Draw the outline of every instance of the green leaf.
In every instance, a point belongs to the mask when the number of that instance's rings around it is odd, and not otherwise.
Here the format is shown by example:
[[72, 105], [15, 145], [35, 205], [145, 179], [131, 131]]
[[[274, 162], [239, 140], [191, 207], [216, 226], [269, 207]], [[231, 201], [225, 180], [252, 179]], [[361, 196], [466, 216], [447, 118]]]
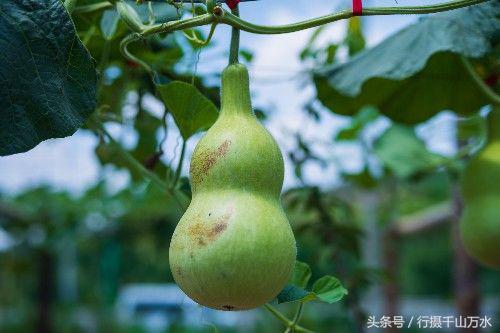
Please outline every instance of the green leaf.
[[354, 117], [349, 125], [339, 131], [335, 138], [336, 141], [346, 141], [357, 140], [359, 136], [366, 126], [374, 121], [379, 117], [379, 113], [375, 108], [367, 106], [362, 108], [358, 114]]
[[487, 133], [487, 128], [486, 123], [484, 118], [477, 114], [469, 118], [464, 118], [457, 122], [457, 138], [464, 141], [474, 139], [477, 141], [482, 141], [486, 139]]
[[314, 300], [325, 301], [323, 302], [331, 303], [339, 301], [343, 296], [347, 294], [347, 290], [342, 286], [339, 280], [331, 276], [325, 276], [316, 281], [313, 286], [312, 292], [305, 289], [311, 276], [311, 271], [309, 265], [302, 262], [296, 261], [293, 274], [289, 282], [277, 297], [278, 304], [293, 302], [306, 302]]
[[304, 289], [291, 284], [287, 284], [283, 290], [278, 294], [277, 298], [278, 304], [294, 302], [304, 302], [313, 300], [317, 297], [314, 294]]
[[412, 128], [400, 125], [393, 125], [375, 142], [374, 147], [375, 153], [385, 167], [394, 173], [397, 177], [405, 178], [433, 169], [447, 161], [447, 159], [437, 154], [429, 152], [423, 142], [417, 138]]
[[313, 292], [316, 295], [317, 299], [330, 304], [340, 301], [348, 292], [342, 285], [340, 281], [336, 278], [332, 276], [324, 276], [316, 281], [313, 286]]
[[393, 120], [404, 123], [413, 124], [426, 120], [442, 110], [449, 109], [464, 115], [473, 113], [490, 102], [480, 91], [463, 66], [460, 57], [479, 58], [491, 51], [493, 41], [500, 25], [500, 4], [497, 0], [486, 3], [427, 17], [395, 34], [373, 48], [359, 53], [346, 63], [338, 65], [328, 66], [316, 73], [315, 78], [318, 98], [327, 108], [336, 113], [346, 115], [354, 115], [363, 105], [373, 105]]
[[217, 119], [218, 113], [216, 106], [207, 98], [196, 89], [193, 85], [179, 81], [175, 81], [165, 85], [156, 85], [163, 101], [171, 113], [181, 133], [182, 137], [186, 140], [199, 131], [207, 130]]
[[240, 56], [242, 57], [244, 61], [248, 63], [252, 62], [254, 55], [251, 51], [243, 49], [242, 48], [239, 52]]
[[0, 2], [0, 50], [2, 50], [2, 65], [0, 69], [0, 103], [2, 107], [0, 121], [0, 156], [27, 151], [46, 139], [72, 135], [96, 108], [96, 87], [97, 77], [94, 62], [90, 55], [77, 37], [73, 23], [61, 1], [57, 0], [34, 0], [30, 1], [12, 0]]
[[364, 166], [366, 167], [360, 172], [356, 174], [343, 173], [342, 176], [345, 180], [358, 186], [362, 188], [368, 189], [376, 187], [378, 183], [377, 179], [372, 174], [368, 166]]
[[307, 285], [311, 276], [311, 270], [308, 264], [302, 262], [296, 261], [294, 271], [292, 276], [289, 282], [291, 284], [297, 286], [301, 288], [305, 288]]

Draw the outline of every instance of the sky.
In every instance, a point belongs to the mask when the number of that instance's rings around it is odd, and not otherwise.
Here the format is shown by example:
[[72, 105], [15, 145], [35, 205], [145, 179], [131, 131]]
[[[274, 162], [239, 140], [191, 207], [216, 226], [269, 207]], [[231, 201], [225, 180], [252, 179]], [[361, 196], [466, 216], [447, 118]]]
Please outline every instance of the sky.
[[[299, 74], [305, 69], [298, 55], [313, 31], [309, 30], [286, 35], [255, 35], [243, 32], [241, 38], [241, 47], [254, 51], [254, 60], [250, 66], [251, 88], [254, 105], [272, 111], [265, 125], [275, 137], [284, 154], [293, 148], [292, 133], [299, 131], [306, 139], [315, 141], [313, 149], [319, 154], [327, 158], [332, 158], [339, 162], [342, 168], [353, 171], [360, 166], [361, 155], [358, 149], [351, 145], [340, 145], [332, 149], [331, 141], [332, 135], [348, 122], [348, 118], [336, 116], [328, 112], [323, 112], [323, 121], [319, 124], [314, 123], [302, 111], [303, 105], [315, 95], [313, 84], [308, 84], [308, 76]], [[106, 178], [111, 188], [118, 189], [127, 184], [128, 176], [125, 171], [117, 171], [112, 168], [100, 169], [94, 153], [96, 138], [88, 132], [79, 131], [71, 137], [45, 141], [28, 152], [0, 158], [0, 193], [18, 193], [33, 186], [48, 185], [60, 190], [67, 190], [78, 195], [101, 178]], [[241, 16], [246, 20], [259, 24], [274, 25], [290, 23], [327, 14], [350, 6], [350, 1], [326, 0], [262, 0], [241, 4]], [[407, 16], [363, 17], [363, 26], [369, 46], [373, 46], [394, 32], [415, 21], [417, 17]], [[229, 43], [230, 30], [226, 27], [218, 27], [214, 39], [214, 47], [201, 53], [197, 69], [201, 73], [219, 73], [226, 65], [226, 55]], [[450, 115], [443, 115], [418, 130], [430, 142], [434, 142], [431, 149], [449, 154], [452, 130], [441, 130], [449, 124]], [[316, 165], [309, 165], [305, 171], [306, 181], [323, 186], [330, 186], [338, 183], [338, 164], [332, 163], [326, 170]], [[318, 42], [339, 41], [342, 37], [346, 22], [330, 24]], [[175, 132], [171, 132], [164, 147], [168, 157], [179, 157], [179, 139]], [[113, 125], [109, 130], [126, 145], [132, 145], [137, 139], [127, 131]], [[290, 162], [286, 160], [285, 188], [297, 185]], [[153, 114], [161, 115], [164, 106], [152, 97], [146, 103]], [[392, 6], [397, 5], [391, 0], [365, 1], [365, 6]], [[399, 0], [398, 5], [430, 4], [437, 1], [409, 1]], [[188, 157], [200, 135], [188, 141]], [[189, 159], [185, 159], [183, 174], [187, 174], [189, 167]], [[385, 127], [382, 122], [376, 132]], [[194, 65], [187, 60], [186, 66]]]

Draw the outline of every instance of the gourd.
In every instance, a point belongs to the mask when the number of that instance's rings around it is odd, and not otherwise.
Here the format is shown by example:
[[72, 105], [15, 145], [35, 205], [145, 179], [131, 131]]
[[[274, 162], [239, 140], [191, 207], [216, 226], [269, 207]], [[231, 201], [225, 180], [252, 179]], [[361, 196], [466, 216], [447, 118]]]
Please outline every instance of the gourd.
[[186, 294], [198, 303], [211, 308], [223, 310], [243, 310], [257, 307], [274, 298], [282, 289], [292, 274], [296, 255], [296, 248], [294, 236], [280, 202], [280, 196], [284, 175], [284, 162], [278, 145], [253, 114], [250, 97], [248, 71], [242, 64], [232, 64], [222, 72], [221, 112], [218, 119], [196, 146], [191, 160], [190, 179], [192, 190], [192, 201], [177, 226], [172, 237], [169, 253], [170, 266], [175, 281]]
[[488, 142], [484, 149], [468, 163], [462, 181], [462, 190], [465, 206], [460, 225], [461, 237], [467, 252], [480, 263], [493, 268], [500, 268], [500, 107], [496, 106], [490, 113], [488, 119]]

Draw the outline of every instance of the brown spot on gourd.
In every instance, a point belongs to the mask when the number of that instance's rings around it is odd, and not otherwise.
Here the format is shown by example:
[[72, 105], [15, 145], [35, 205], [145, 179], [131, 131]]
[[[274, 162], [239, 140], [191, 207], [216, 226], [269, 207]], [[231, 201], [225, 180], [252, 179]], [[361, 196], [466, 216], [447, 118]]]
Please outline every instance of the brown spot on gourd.
[[193, 184], [197, 184], [203, 181], [204, 177], [208, 175], [209, 172], [218, 161], [228, 153], [231, 142], [230, 140], [226, 140], [221, 143], [217, 149], [210, 151], [201, 152], [195, 163], [193, 165], [191, 172], [191, 179]]
[[232, 214], [231, 210], [220, 217], [216, 220], [215, 224], [211, 223], [202, 222], [199, 216], [194, 219], [197, 221], [188, 228], [188, 234], [192, 242], [193, 242], [202, 247], [207, 245], [213, 242], [226, 230], [228, 225], [228, 221]]
[[218, 223], [212, 228], [211, 233], [211, 234], [215, 236], [216, 235], [221, 233], [226, 230], [227, 226], [227, 223]]
[[230, 305], [226, 305], [222, 306], [223, 309], [227, 311], [231, 311], [235, 309], [235, 307]]

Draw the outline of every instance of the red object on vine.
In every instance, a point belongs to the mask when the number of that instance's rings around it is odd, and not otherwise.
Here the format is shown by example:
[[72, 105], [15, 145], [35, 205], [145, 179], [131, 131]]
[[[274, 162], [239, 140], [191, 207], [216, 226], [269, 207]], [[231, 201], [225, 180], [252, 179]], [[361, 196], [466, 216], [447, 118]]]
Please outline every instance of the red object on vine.
[[234, 9], [239, 4], [240, 0], [226, 0], [226, 3], [230, 9]]
[[353, 0], [353, 4], [352, 9], [353, 7], [353, 12], [354, 16], [361, 16], [363, 11], [363, 5], [362, 0]]

